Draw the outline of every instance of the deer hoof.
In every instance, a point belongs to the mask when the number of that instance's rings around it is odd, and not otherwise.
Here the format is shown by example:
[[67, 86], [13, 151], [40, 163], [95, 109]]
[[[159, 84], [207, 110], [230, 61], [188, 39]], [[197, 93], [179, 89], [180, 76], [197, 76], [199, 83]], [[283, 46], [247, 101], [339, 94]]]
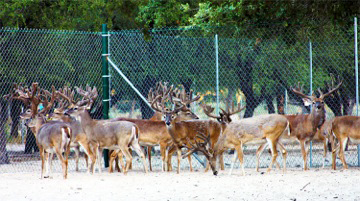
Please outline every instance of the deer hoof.
[[218, 173], [218, 171], [215, 171], [213, 173], [216, 177]]

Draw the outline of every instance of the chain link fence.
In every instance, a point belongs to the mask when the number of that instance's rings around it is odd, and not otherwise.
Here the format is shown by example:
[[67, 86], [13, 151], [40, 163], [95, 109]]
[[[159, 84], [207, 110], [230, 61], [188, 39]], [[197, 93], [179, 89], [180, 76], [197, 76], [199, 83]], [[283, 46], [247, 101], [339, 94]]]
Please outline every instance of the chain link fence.
[[[250, 26], [245, 28], [219, 27], [169, 29], [160, 29], [149, 32], [138, 30], [130, 30], [110, 32], [109, 45], [110, 58], [144, 97], [157, 81], [164, 81], [179, 87], [183, 85], [186, 91], [192, 90], [201, 97], [198, 103], [192, 104], [191, 109], [202, 119], [208, 119], [198, 104], [203, 103], [216, 107], [225, 108], [233, 104], [246, 105], [246, 109], [239, 114], [234, 115], [233, 120], [270, 113], [280, 113], [291, 114], [308, 113], [310, 109], [304, 106], [301, 99], [288, 89], [298, 82], [304, 84], [305, 93], [317, 92], [317, 87], [326, 92], [331, 85], [332, 78], [339, 82], [337, 75], [345, 82], [339, 92], [325, 99], [328, 120], [339, 115], [356, 115], [355, 97], [354, 36], [354, 27], [345, 27], [325, 26], [320, 29], [309, 30], [299, 26], [265, 25], [267, 26]], [[65, 85], [73, 86], [96, 85], [101, 94], [101, 33], [69, 32], [46, 30], [16, 30], [2, 28], [0, 32], [1, 54], [1, 89], [1, 96], [8, 94], [13, 82], [28, 84], [38, 81], [41, 87], [48, 89], [54, 84], [57, 89]], [[39, 157], [33, 136], [18, 117], [22, 109], [21, 102], [1, 99], [1, 120], [0, 135], [1, 172], [32, 171], [40, 169]], [[139, 97], [119, 73], [110, 66], [110, 117], [150, 118], [154, 113]], [[313, 140], [308, 164], [312, 167], [321, 167], [323, 163], [323, 141]], [[303, 167], [299, 143], [285, 145], [288, 151], [287, 166], [297, 168]], [[255, 152], [257, 147], [245, 146], [245, 167], [255, 167]], [[349, 145], [346, 157], [349, 166], [358, 166], [357, 146]], [[158, 148], [154, 148], [152, 154], [153, 170], [161, 170], [161, 160]], [[261, 157], [260, 166], [266, 168], [272, 158], [266, 150]], [[92, 112], [101, 118], [101, 95], [98, 102]], [[225, 166], [229, 167], [232, 155], [230, 151], [225, 157]], [[197, 169], [203, 167], [194, 157], [193, 166]], [[328, 154], [324, 165], [330, 166], [332, 157]], [[187, 160], [182, 160], [183, 170], [189, 167]], [[70, 159], [70, 170], [74, 170], [74, 161]], [[85, 163], [82, 158], [80, 169], [85, 170]], [[134, 168], [141, 169], [141, 163], [134, 163]], [[282, 164], [280, 155], [278, 162]], [[238, 162], [234, 167], [240, 167]]]

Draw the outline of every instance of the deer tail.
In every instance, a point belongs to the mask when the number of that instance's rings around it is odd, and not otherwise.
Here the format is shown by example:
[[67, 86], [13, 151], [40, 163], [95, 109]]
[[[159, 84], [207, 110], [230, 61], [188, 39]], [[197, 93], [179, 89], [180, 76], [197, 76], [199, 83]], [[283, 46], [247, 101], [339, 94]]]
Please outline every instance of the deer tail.
[[290, 136], [291, 132], [290, 134], [290, 124], [288, 120], [287, 122], [287, 127], [286, 128], [288, 132], [288, 136]]
[[61, 129], [62, 133], [62, 135], [66, 137], [67, 138], [71, 139], [72, 134], [71, 129], [71, 128], [67, 126], [63, 126]]

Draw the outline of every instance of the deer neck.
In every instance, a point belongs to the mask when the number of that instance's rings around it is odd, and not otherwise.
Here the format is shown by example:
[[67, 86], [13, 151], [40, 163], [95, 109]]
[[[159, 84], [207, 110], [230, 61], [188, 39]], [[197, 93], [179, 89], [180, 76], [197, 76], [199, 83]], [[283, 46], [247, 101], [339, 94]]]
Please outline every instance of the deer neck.
[[309, 119], [312, 125], [313, 131], [317, 131], [322, 126], [325, 121], [326, 116], [326, 112], [324, 108], [323, 109], [319, 109], [318, 111], [314, 108], [313, 107], [309, 116]]
[[93, 120], [90, 115], [88, 111], [86, 110], [82, 112], [81, 112], [78, 117], [77, 117], [75, 121], [79, 121], [82, 126], [83, 129], [85, 129], [91, 125], [93, 121]]
[[170, 135], [173, 141], [176, 146], [181, 147], [181, 145], [179, 141], [177, 140], [177, 136], [176, 131], [178, 126], [177, 126], [175, 121], [172, 121], [170, 125], [166, 125], [168, 132]]
[[[37, 116], [35, 119], [35, 126], [31, 128], [35, 128], [34, 129], [34, 130], [32, 129], [32, 130], [36, 135], [36, 137], [42, 125], [46, 123], [46, 122], [43, 117]], [[35, 130], [35, 132], [33, 131]]]

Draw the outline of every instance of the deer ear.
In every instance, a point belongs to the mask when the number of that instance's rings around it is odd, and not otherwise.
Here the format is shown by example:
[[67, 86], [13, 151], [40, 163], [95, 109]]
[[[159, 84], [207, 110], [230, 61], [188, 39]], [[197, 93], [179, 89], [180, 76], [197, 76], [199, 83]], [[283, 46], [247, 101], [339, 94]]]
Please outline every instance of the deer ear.
[[303, 98], [302, 100], [303, 100], [305, 106], [310, 106], [312, 103], [311, 99], [307, 98]]

